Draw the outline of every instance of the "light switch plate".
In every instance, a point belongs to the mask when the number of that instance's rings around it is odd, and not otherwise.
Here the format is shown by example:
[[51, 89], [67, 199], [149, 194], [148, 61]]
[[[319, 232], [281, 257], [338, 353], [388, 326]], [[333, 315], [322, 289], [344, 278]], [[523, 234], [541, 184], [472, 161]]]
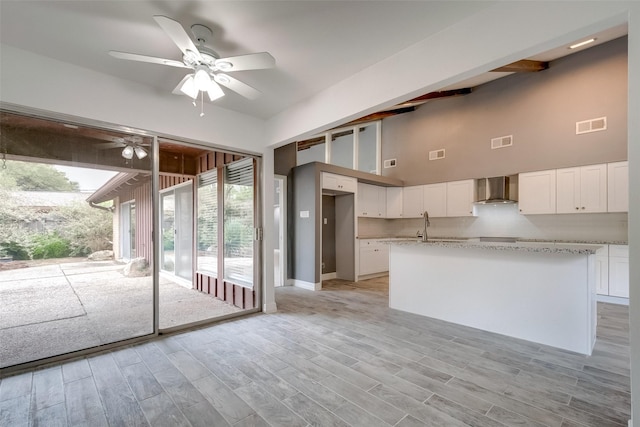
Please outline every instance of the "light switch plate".
[[300, 211], [300, 218], [309, 218], [309, 211]]

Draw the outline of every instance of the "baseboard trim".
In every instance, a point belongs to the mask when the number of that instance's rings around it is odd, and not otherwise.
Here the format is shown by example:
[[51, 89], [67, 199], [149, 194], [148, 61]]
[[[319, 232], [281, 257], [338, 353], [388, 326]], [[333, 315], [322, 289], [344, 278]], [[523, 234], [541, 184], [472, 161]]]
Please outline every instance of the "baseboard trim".
[[330, 280], [338, 278], [336, 272], [331, 272], [333, 273], [328, 273], [322, 274], [321, 280]]
[[315, 291], [320, 291], [322, 287], [321, 283], [315, 283], [303, 281], [302, 280], [292, 279], [293, 285], [293, 286], [308, 290]]
[[623, 305], [629, 305], [629, 298], [615, 297], [603, 295], [596, 295], [596, 301], [601, 302], [616, 304]]

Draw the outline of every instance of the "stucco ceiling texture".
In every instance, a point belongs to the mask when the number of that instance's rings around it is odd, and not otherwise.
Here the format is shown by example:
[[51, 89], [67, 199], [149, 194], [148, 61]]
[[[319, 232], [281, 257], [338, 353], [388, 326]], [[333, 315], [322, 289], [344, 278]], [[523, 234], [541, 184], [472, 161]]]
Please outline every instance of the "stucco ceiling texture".
[[110, 49], [176, 60], [181, 60], [181, 52], [153, 19], [153, 15], [164, 15], [180, 22], [189, 33], [192, 24], [204, 24], [213, 30], [213, 39], [209, 45], [222, 57], [267, 51], [277, 60], [275, 69], [236, 72], [232, 75], [264, 93], [258, 100], [252, 101], [228, 90], [225, 97], [215, 102], [218, 106], [259, 118], [267, 119], [362, 70], [463, 19], [491, 6], [495, 2], [405, 1], [37, 1], [13, 1], [1, 0], [0, 5], [0, 41], [4, 44], [149, 86], [172, 97], [171, 91], [189, 70], [147, 63], [119, 60], [108, 55]]

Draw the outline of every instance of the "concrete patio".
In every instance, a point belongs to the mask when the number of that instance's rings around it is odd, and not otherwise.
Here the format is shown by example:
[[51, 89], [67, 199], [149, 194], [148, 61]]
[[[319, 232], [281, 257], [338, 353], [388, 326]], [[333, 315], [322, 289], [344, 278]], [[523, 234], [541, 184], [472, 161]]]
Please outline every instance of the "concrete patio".
[[[152, 277], [129, 278], [122, 274], [123, 264], [112, 261], [99, 261], [79, 260], [73, 262], [36, 266], [0, 272], [0, 367], [4, 367], [152, 333], [153, 300]], [[160, 328], [167, 328], [241, 311], [239, 308], [161, 277], [160, 282]]]

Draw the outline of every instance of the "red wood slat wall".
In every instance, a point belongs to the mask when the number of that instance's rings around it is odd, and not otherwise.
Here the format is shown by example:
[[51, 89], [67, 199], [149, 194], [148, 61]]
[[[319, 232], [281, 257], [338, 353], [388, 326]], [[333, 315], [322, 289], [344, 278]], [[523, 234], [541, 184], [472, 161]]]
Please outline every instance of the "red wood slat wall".
[[217, 279], [201, 273], [196, 273], [196, 280], [195, 289], [204, 293], [209, 294], [219, 299], [232, 304], [240, 308], [245, 309], [255, 308], [255, 293], [253, 289], [241, 286], [225, 281]]

